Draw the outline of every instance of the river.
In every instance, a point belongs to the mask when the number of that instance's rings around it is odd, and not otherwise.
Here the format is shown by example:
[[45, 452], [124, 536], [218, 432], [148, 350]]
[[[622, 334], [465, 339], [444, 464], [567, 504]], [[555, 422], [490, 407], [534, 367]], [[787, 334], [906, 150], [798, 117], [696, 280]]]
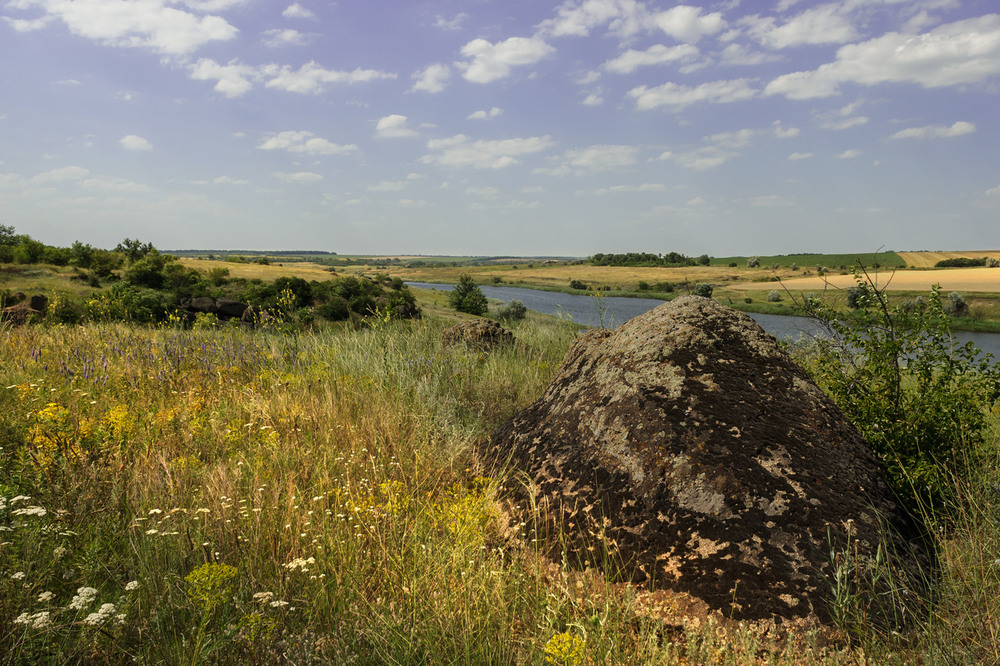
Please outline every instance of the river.
[[[600, 299], [591, 295], [562, 293], [515, 287], [480, 285], [481, 290], [487, 298], [505, 301], [519, 300], [529, 309], [566, 318], [587, 326], [614, 327], [665, 302], [655, 299], [604, 296]], [[823, 334], [823, 329], [817, 322], [805, 317], [747, 313], [768, 332], [780, 339], [793, 339]], [[979, 349], [1000, 359], [1000, 334], [956, 331], [953, 336], [961, 344], [971, 341]], [[408, 282], [409, 287], [450, 291], [454, 285], [413, 282]]]

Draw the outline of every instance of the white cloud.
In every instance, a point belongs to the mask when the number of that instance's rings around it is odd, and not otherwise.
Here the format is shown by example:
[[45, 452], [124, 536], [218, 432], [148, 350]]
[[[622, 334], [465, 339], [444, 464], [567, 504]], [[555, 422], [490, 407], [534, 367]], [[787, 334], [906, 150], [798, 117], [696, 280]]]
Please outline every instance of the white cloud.
[[478, 110], [467, 116], [467, 119], [472, 119], [483, 120], [497, 117], [503, 113], [503, 110], [498, 107], [492, 107], [489, 111], [483, 110]]
[[428, 202], [422, 199], [418, 200], [410, 199], [401, 199], [398, 203], [399, 207], [409, 208], [422, 207], [426, 206]]
[[41, 18], [17, 23], [14, 29], [22, 31], [40, 29], [53, 19], [61, 20], [73, 34], [110, 46], [148, 49], [165, 55], [184, 56], [211, 42], [232, 40], [239, 31], [221, 17], [212, 15], [200, 16], [169, 6], [166, 0], [144, 0], [138, 2], [123, 0], [17, 0], [6, 5], [15, 9], [39, 8], [45, 13]]
[[392, 114], [379, 119], [376, 126], [376, 136], [379, 138], [404, 138], [417, 136], [417, 132], [407, 126], [408, 120], [406, 116], [397, 114]]
[[73, 180], [79, 180], [89, 175], [89, 170], [81, 167], [73, 166], [68, 166], [51, 170], [37, 175], [31, 178], [31, 183], [43, 183]]
[[310, 10], [304, 7], [297, 2], [290, 5], [282, 12], [282, 16], [287, 19], [312, 19], [316, 18], [315, 14]]
[[748, 146], [752, 138], [758, 134], [758, 130], [748, 129], [742, 129], [729, 132], [718, 133], [705, 137], [705, 141], [726, 148], [734, 149]]
[[720, 64], [725, 65], [753, 66], [778, 61], [780, 56], [759, 51], [753, 51], [749, 47], [734, 42], [727, 45], [722, 51], [719, 58]]
[[405, 188], [408, 182], [404, 181], [387, 181], [383, 180], [377, 184], [366, 187], [367, 191], [376, 192], [382, 192], [399, 191]]
[[757, 95], [757, 91], [750, 87], [749, 79], [739, 79], [710, 82], [693, 87], [685, 86], [670, 82], [651, 88], [640, 86], [628, 91], [628, 97], [635, 99], [637, 110], [649, 110], [665, 106], [678, 110], [695, 103], [705, 102], [714, 103], [727, 103], [749, 99]]
[[560, 5], [556, 17], [543, 22], [538, 26], [541, 32], [555, 37], [568, 36], [587, 36], [596, 27], [607, 25], [610, 31], [623, 37], [631, 36], [638, 32], [647, 18], [647, 12], [644, 5], [634, 0], [567, 0]]
[[945, 138], [959, 136], [975, 132], [977, 127], [972, 123], [964, 121], [958, 121], [949, 127], [943, 126], [927, 126], [902, 130], [892, 135], [889, 139], [917, 138], [915, 139], [934, 138]]
[[328, 140], [315, 136], [312, 132], [304, 131], [282, 131], [264, 140], [258, 145], [258, 149], [265, 150], [284, 150], [294, 154], [325, 155], [342, 155], [358, 150], [358, 146], [353, 144], [343, 145], [333, 143]]
[[794, 127], [789, 127], [787, 128], [783, 127], [780, 121], [776, 121], [773, 123], [774, 133], [777, 138], [792, 138], [799, 135], [801, 129]]
[[429, 140], [427, 147], [435, 153], [421, 157], [421, 163], [452, 167], [495, 168], [505, 168], [519, 163], [517, 157], [543, 151], [554, 145], [549, 135], [541, 136], [500, 140], [488, 140], [470, 141], [468, 137], [460, 134], [444, 139]]
[[351, 71], [328, 70], [314, 61], [310, 61], [294, 71], [288, 66], [266, 69], [265, 73], [272, 76], [265, 86], [302, 94], [315, 94], [321, 92], [327, 84], [344, 83], [351, 84], [362, 83], [380, 79], [391, 79], [396, 78], [395, 74], [369, 69], [357, 68]]
[[692, 43], [697, 43], [702, 37], [715, 34], [723, 30], [726, 26], [726, 22], [720, 13], [716, 12], [703, 15], [700, 7], [685, 5], [678, 5], [668, 10], [655, 14], [651, 19], [652, 23], [668, 35], [683, 42]]
[[108, 192], [148, 192], [152, 190], [149, 186], [120, 177], [104, 176], [96, 176], [82, 181], [81, 185], [87, 189]]
[[988, 196], [1000, 196], [1000, 185], [997, 186], [997, 187], [989, 189], [984, 193]]
[[855, 83], [869, 86], [889, 82], [913, 83], [929, 88], [979, 83], [1000, 72], [1000, 15], [991, 14], [943, 25], [920, 35], [893, 32], [868, 41], [841, 47], [834, 62], [822, 65], [816, 70], [795, 72], [777, 77], [766, 86], [765, 95], [781, 94], [791, 99], [806, 99], [838, 95], [843, 83]]
[[273, 176], [278, 179], [290, 183], [307, 184], [317, 182], [323, 179], [323, 176], [319, 174], [311, 172], [296, 172], [292, 173], [278, 172], [274, 172]]
[[411, 77], [416, 81], [410, 90], [433, 93], [437, 93], [443, 91], [446, 83], [450, 77], [451, 71], [449, 65], [439, 64], [432, 64], [425, 68], [414, 73]]
[[456, 63], [456, 67], [463, 71], [463, 78], [474, 83], [487, 83], [504, 78], [510, 75], [512, 67], [535, 64], [556, 50], [537, 37], [514, 37], [492, 44], [484, 39], [476, 39], [469, 42], [461, 49], [461, 54], [471, 61]]
[[489, 186], [470, 186], [465, 189], [466, 195], [487, 198], [495, 198], [501, 194], [501, 190], [495, 187]]
[[654, 192], [662, 192], [667, 190], [666, 185], [659, 183], [644, 183], [637, 185], [619, 185], [606, 188], [599, 188], [591, 191], [581, 190], [576, 193], [578, 196], [583, 195], [594, 195], [601, 196], [611, 194]]
[[469, 18], [468, 14], [462, 12], [449, 19], [440, 14], [435, 18], [434, 27], [445, 30], [452, 31], [460, 30], [464, 21]]
[[808, 45], [846, 43], [856, 38], [856, 31], [849, 21], [843, 14], [844, 7], [839, 3], [832, 3], [805, 10], [779, 26], [773, 17], [762, 18], [758, 16], [748, 18], [743, 21], [749, 34], [767, 47], [774, 49], [781, 49], [795, 46]]
[[225, 65], [220, 64], [210, 59], [204, 58], [198, 60], [190, 69], [190, 76], [196, 80], [216, 80], [214, 90], [230, 98], [240, 97], [253, 88], [253, 81], [259, 78], [258, 69], [252, 66], [240, 64], [234, 60]]
[[249, 183], [249, 181], [242, 179], [235, 178], [228, 176], [220, 176], [215, 178], [212, 182], [215, 184], [232, 185], [245, 185]]
[[802, 153], [794, 152], [789, 155], [787, 159], [790, 161], [799, 161], [811, 158], [815, 155], [812, 153]]
[[751, 198], [746, 201], [751, 207], [785, 207], [794, 205], [794, 201], [790, 199], [776, 195], [765, 195]]
[[265, 31], [262, 33], [264, 37], [263, 41], [264, 45], [270, 48], [277, 48], [285, 46], [300, 46], [308, 44], [312, 40], [311, 36], [300, 32], [294, 29], [281, 29], [277, 28]]
[[537, 168], [534, 172], [553, 176], [578, 175], [592, 172], [613, 170], [630, 166], [637, 162], [638, 148], [627, 145], [595, 145], [580, 149], [572, 149], [559, 156], [553, 157], [549, 160], [554, 166]]
[[24, 19], [16, 19], [5, 16], [1, 18], [17, 32], [23, 33], [38, 30], [44, 27], [56, 18], [51, 15], [46, 15], [39, 18], [30, 20]]
[[586, 96], [582, 102], [583, 105], [588, 106], [598, 106], [604, 103], [604, 98], [598, 93], [591, 93]]
[[861, 155], [861, 151], [857, 149], [848, 149], [844, 151], [835, 155], [835, 159], [853, 159]]
[[604, 63], [603, 70], [621, 74], [628, 74], [643, 66], [657, 65], [671, 62], [691, 60], [699, 55], [698, 48], [689, 44], [685, 44], [672, 47], [657, 44], [643, 51], [629, 50], [617, 57]]
[[867, 124], [869, 120], [868, 116], [855, 115], [857, 110], [861, 107], [863, 101], [859, 100], [838, 109], [818, 112], [814, 113], [815, 120], [821, 128], [838, 131], [860, 126]]
[[127, 150], [134, 151], [144, 151], [152, 149], [152, 145], [145, 139], [136, 135], [127, 135], [119, 140], [120, 145]]

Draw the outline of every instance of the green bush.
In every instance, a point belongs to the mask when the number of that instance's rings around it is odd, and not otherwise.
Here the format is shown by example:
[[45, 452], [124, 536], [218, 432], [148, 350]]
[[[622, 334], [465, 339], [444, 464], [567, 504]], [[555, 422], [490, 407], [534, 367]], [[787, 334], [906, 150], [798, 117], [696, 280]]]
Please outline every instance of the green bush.
[[934, 287], [927, 299], [891, 306], [884, 293], [866, 274], [857, 276], [855, 309], [846, 316], [812, 298], [804, 304], [830, 332], [830, 338], [817, 340], [818, 350], [808, 367], [815, 380], [829, 394], [872, 445], [898, 493], [911, 507], [942, 507], [954, 486], [951, 476], [967, 465], [975, 465], [979, 447], [987, 436], [986, 412], [1000, 396], [1000, 370], [989, 355], [981, 355], [971, 342], [960, 346], [951, 335], [948, 316], [938, 288]]
[[776, 290], [771, 290], [767, 295], [766, 300], [769, 302], [780, 302], [782, 299], [782, 295], [780, 291]]
[[480, 316], [485, 315], [488, 309], [487, 299], [472, 277], [467, 274], [462, 274], [454, 289], [449, 295], [449, 303], [458, 311]]
[[707, 298], [711, 298], [712, 294], [714, 290], [711, 284], [704, 283], [696, 284], [691, 292], [695, 295], [700, 296]]
[[585, 290], [589, 287], [582, 281], [578, 279], [571, 279], [569, 285], [571, 289], [581, 290]]
[[499, 308], [496, 315], [497, 320], [505, 322], [520, 321], [524, 319], [526, 315], [527, 309], [520, 300], [512, 300], [505, 305]]

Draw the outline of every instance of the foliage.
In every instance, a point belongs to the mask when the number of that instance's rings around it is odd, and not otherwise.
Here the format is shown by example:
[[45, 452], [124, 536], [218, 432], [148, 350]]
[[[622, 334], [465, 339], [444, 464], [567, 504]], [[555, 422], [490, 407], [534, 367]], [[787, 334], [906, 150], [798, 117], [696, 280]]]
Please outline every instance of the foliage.
[[587, 290], [588, 286], [583, 281], [574, 278], [570, 280], [569, 285], [571, 289], [582, 290]]
[[488, 309], [487, 299], [472, 277], [467, 274], [462, 274], [454, 289], [449, 294], [449, 302], [453, 308], [461, 312], [480, 316], [485, 315]]
[[948, 316], [937, 286], [925, 301], [891, 306], [882, 287], [866, 272], [856, 272], [855, 310], [845, 317], [813, 297], [804, 304], [827, 329], [832, 337], [817, 340], [818, 350], [809, 367], [816, 381], [828, 392], [872, 445], [900, 495], [907, 498], [911, 508], [918, 506], [942, 507], [951, 486], [951, 475], [975, 462], [977, 448], [987, 435], [985, 412], [1000, 396], [1000, 371], [989, 356], [981, 355], [971, 342], [961, 346], [952, 339]]
[[782, 299], [782, 295], [780, 291], [776, 290], [772, 290], [768, 292], [766, 298], [767, 302], [780, 302]]
[[709, 284], [705, 283], [700, 283], [693, 286], [692, 292], [694, 295], [701, 296], [707, 298], [711, 298], [714, 290], [713, 286]]
[[959, 257], [957, 258], [951, 258], [938, 261], [935, 265], [936, 268], [954, 267], [983, 267], [987, 265], [987, 257], [974, 258], [964, 257]]
[[590, 263], [599, 266], [635, 266], [658, 267], [678, 267], [700, 265], [710, 265], [712, 259], [707, 255], [702, 255], [695, 259], [676, 252], [671, 252], [664, 254], [655, 254], [644, 252], [630, 252], [628, 253], [597, 253], [590, 257]]
[[956, 317], [965, 317], [969, 316], [969, 306], [959, 292], [952, 292], [948, 294], [947, 300], [944, 304], [944, 310], [949, 316]]
[[511, 322], [520, 321], [524, 319], [528, 310], [521, 301], [515, 299], [502, 306], [497, 310], [496, 319], [503, 322]]

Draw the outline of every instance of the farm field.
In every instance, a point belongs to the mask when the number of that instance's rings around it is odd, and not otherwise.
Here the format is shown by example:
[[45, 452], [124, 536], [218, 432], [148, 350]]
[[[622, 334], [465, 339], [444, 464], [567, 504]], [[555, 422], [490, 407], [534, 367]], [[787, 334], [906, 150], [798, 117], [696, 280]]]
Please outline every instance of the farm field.
[[[889, 291], [926, 291], [936, 284], [941, 286], [942, 291], [1000, 292], [1000, 268], [950, 268], [919, 270], [898, 270], [894, 272], [879, 272], [878, 281], [880, 286], [884, 285]], [[782, 285], [789, 290], [818, 291], [826, 287], [845, 289], [856, 285], [852, 275], [827, 275], [796, 278], [782, 278]], [[758, 284], [744, 283], [730, 285], [731, 289], [742, 290], [759, 288]]]

